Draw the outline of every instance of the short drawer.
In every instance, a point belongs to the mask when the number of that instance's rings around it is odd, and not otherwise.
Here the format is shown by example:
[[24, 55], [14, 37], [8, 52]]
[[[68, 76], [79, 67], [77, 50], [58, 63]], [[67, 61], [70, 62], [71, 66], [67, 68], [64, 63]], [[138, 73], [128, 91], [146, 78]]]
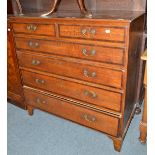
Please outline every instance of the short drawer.
[[113, 41], [124, 42], [125, 40], [125, 28], [106, 27], [102, 26], [94, 26], [76, 25], [61, 25], [60, 23], [59, 27], [59, 31], [60, 37], [74, 38], [85, 39], [96, 40]]
[[18, 23], [13, 23], [13, 29], [15, 33], [24, 33], [28, 34], [41, 35], [46, 35], [53, 36], [57, 35], [55, 33], [55, 29], [54, 24], [47, 24], [31, 23], [22, 23], [24, 24]]
[[124, 49], [120, 48], [114, 48], [99, 46], [91, 45], [87, 45], [71, 43], [64, 42], [58, 41], [41, 40], [37, 39], [18, 38], [15, 38], [16, 48], [19, 49], [23, 49], [37, 51], [59, 55], [72, 57], [90, 60], [104, 62], [104, 63], [120, 65], [124, 66]]
[[77, 83], [72, 82], [70, 81], [57, 78], [45, 75], [24, 71], [22, 71], [22, 77], [24, 85], [37, 88], [51, 92], [65, 96], [70, 98], [79, 100], [87, 102], [89, 104], [93, 104], [102, 107], [108, 108], [116, 111], [120, 111], [121, 107], [122, 95], [119, 93], [112, 92], [110, 91], [97, 88]]
[[88, 127], [104, 132], [113, 136], [117, 136], [118, 129], [119, 119], [105, 114], [100, 113], [81, 107], [77, 106], [67, 102], [54, 98], [51, 97], [47, 95], [44, 95], [40, 93], [28, 89], [24, 89], [24, 91], [26, 102], [27, 104], [39, 109], [55, 114], [62, 117], [73, 121]]
[[38, 70], [43, 71], [63, 76], [70, 77], [77, 79], [95, 83], [113, 87], [118, 88], [122, 88], [122, 80], [123, 72], [121, 71], [110, 69], [109, 69], [102, 67], [96, 67], [85, 64], [73, 62], [65, 61], [64, 60], [51, 58], [47, 56], [33, 54], [31, 53], [27, 54], [23, 52], [17, 52], [18, 57], [20, 66]]

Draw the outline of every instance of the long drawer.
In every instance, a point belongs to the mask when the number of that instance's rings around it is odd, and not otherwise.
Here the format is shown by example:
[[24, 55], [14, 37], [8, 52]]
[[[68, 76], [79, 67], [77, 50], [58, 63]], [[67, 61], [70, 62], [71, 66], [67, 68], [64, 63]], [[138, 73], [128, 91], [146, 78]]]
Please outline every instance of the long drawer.
[[85, 39], [96, 40], [113, 41], [124, 42], [125, 40], [125, 28], [120, 28], [104, 26], [99, 26], [75, 25], [60, 24], [59, 27], [60, 38], [61, 37], [74, 38]]
[[85, 102], [89, 104], [97, 105], [98, 106], [103, 107], [117, 111], [120, 111], [121, 109], [122, 96], [120, 93], [112, 92], [106, 90], [100, 89], [85, 85], [76, 83], [69, 81], [53, 77], [30, 72], [26, 71], [22, 71], [23, 83], [28, 86], [37, 88], [48, 91], [58, 94], [65, 96], [63, 97], [68, 97], [74, 99], [80, 100]]
[[55, 28], [54, 24], [47, 24], [31, 23], [22, 23], [24, 24], [20, 23], [13, 23], [13, 29], [15, 33], [23, 33], [37, 35], [43, 35], [56, 36]]
[[86, 59], [90, 60], [103, 62], [111, 64], [122, 65], [124, 65], [124, 49], [118, 48], [114, 48], [106, 47], [91, 45], [84, 45], [80, 44], [63, 42], [59, 41], [55, 41], [43, 40], [36, 39], [20, 38], [15, 38], [16, 48], [18, 49], [22, 49], [38, 51], [54, 54], [59, 55], [73, 57], [77, 58]]
[[57, 115], [81, 124], [98, 130], [109, 134], [113, 136], [117, 136], [119, 119], [108, 115], [103, 114], [77, 106], [74, 105], [52, 97], [45, 95], [42, 94], [28, 89], [24, 89], [24, 91], [26, 102], [27, 104], [40, 109]]
[[48, 72], [64, 76], [71, 77], [73, 78], [87, 81], [113, 87], [120, 88], [122, 87], [122, 80], [123, 72], [121, 71], [114, 70], [101, 67], [96, 67], [80, 63], [76, 62], [70, 62], [59, 59], [50, 58], [48, 55], [38, 55], [33, 53], [19, 52], [21, 51], [17, 52], [18, 57], [20, 66], [30, 68]]

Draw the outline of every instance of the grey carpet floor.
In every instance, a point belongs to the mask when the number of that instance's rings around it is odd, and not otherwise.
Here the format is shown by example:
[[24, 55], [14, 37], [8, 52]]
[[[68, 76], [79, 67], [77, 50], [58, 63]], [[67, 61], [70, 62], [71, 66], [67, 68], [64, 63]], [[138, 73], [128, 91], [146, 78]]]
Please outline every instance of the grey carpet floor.
[[7, 136], [8, 142], [8, 155], [147, 155], [147, 144], [143, 145], [138, 141], [139, 134], [139, 130], [138, 128], [141, 117], [141, 115], [135, 115], [134, 119], [133, 119], [124, 141], [121, 152], [119, 153], [114, 150], [112, 140], [105, 135], [101, 133], [74, 123], [44, 112], [35, 109], [33, 116], [29, 116], [26, 111], [22, 110], [15, 106], [8, 103], [8, 125], [7, 129], [8, 137]]

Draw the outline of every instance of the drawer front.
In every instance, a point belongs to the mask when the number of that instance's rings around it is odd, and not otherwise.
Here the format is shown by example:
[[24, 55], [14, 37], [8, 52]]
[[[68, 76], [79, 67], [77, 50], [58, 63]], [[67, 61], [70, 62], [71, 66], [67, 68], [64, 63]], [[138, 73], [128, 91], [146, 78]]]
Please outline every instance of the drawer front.
[[24, 93], [26, 98], [26, 103], [36, 108], [50, 112], [57, 115], [73, 121], [92, 128], [109, 134], [115, 136], [117, 136], [118, 127], [119, 119], [117, 118], [111, 117], [111, 116], [95, 112], [96, 111], [89, 110], [85, 108], [73, 105], [67, 102], [62, 101], [55, 98], [50, 97], [46, 95], [26, 89], [24, 89]]
[[[91, 66], [79, 63], [63, 61], [63, 60], [49, 58], [44, 56], [40, 56], [30, 53], [32, 54], [26, 54], [23, 52], [18, 52], [18, 57], [20, 65], [20, 66], [30, 68], [48, 72], [59, 75], [70, 77], [77, 79], [91, 82], [105, 85], [113, 87], [120, 88], [122, 87], [122, 74], [124, 74], [120, 71], [113, 70], [111, 69], [96, 67]], [[40, 62], [38, 64], [34, 63], [36, 62]]]
[[24, 33], [38, 35], [46, 35], [55, 36], [55, 29], [54, 25], [50, 24], [46, 24], [30, 23], [19, 24], [17, 23], [13, 23], [13, 29], [15, 33]]
[[103, 107], [118, 111], [120, 111], [121, 103], [121, 94], [101, 89], [96, 88], [89, 86], [84, 85], [72, 82], [69, 81], [56, 78], [45, 75], [38, 74], [25, 71], [22, 71], [23, 81], [24, 85], [28, 85], [28, 86], [37, 88], [52, 92], [58, 94], [75, 99], [87, 102], [87, 103], [92, 104]]
[[115, 41], [124, 42], [125, 40], [125, 28], [115, 28], [111, 27], [97, 26], [89, 26], [71, 25], [59, 25], [59, 29], [60, 37], [75, 38], [83, 39], [98, 40], [111, 41]]
[[53, 54], [66, 56], [78, 58], [86, 59], [90, 60], [103, 62], [111, 64], [124, 65], [124, 50], [120, 48], [112, 48], [95, 46], [75, 44], [73, 43], [69, 43], [54, 41], [48, 41], [35, 39], [17, 38], [15, 40], [16, 44], [16, 48], [21, 49], [32, 50], [50, 53]]

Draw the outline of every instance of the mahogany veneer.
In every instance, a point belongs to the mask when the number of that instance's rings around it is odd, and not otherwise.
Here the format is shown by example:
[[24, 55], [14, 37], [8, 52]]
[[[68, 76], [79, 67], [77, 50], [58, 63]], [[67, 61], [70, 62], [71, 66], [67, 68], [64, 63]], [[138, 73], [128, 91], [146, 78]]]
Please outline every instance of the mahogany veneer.
[[[70, 18], [65, 18], [67, 14], [56, 14], [47, 18], [36, 17], [38, 15], [24, 16], [18, 16], [10, 18], [14, 34], [14, 38], [18, 60], [22, 75], [24, 94], [29, 114], [33, 115], [33, 109], [37, 108], [65, 118], [83, 125], [103, 132], [113, 139], [114, 146], [117, 151], [120, 151], [123, 140], [135, 111], [137, 101], [136, 96], [139, 75], [138, 72], [140, 64], [141, 47], [144, 24], [144, 14], [141, 12], [125, 12], [122, 15], [122, 12], [115, 14], [115, 11], [110, 13], [109, 17], [109, 11], [103, 13], [95, 14], [92, 19], [89, 19], [78, 17], [78, 14], [70, 12]], [[71, 18], [75, 15], [76, 18]]]
[[[19, 51], [18, 50], [17, 54], [19, 58], [19, 63], [21, 67], [27, 67], [32, 69], [36, 69], [41, 71], [45, 71], [47, 72], [65, 76], [72, 77], [76, 79], [84, 80], [86, 81], [93, 82], [109, 86], [120, 88], [122, 87], [122, 84], [123, 72], [118, 70], [109, 69], [102, 67], [93, 66], [88, 63], [89, 64], [83, 64], [80, 62], [71, 62], [73, 61], [68, 62], [67, 60], [61, 60], [61, 58], [51, 57], [50, 57], [47, 55], [37, 55], [34, 53], [27, 53]], [[40, 62], [40, 64], [38, 65], [34, 65], [33, 66], [32, 61], [36, 60]]]
[[7, 96], [10, 102], [24, 109], [26, 108], [24, 101], [22, 86], [21, 79], [20, 75], [19, 68], [17, 60], [16, 53], [14, 49], [13, 36], [13, 32], [10, 24], [8, 19], [7, 36]]

